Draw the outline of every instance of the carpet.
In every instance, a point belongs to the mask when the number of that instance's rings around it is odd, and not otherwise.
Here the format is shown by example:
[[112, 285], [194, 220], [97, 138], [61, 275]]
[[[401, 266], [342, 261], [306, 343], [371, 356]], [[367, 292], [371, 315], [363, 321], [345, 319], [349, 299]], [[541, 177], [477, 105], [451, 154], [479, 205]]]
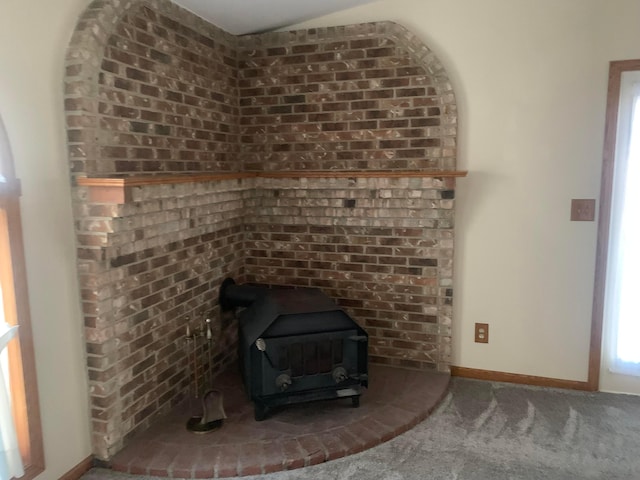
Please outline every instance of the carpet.
[[[254, 477], [242, 477], [246, 479], [283, 480], [486, 480], [530, 480], [608, 479], [640, 480], [640, 397], [600, 393], [590, 393], [453, 378], [450, 391], [433, 415], [413, 429], [386, 443], [356, 455], [307, 468]], [[156, 480], [158, 477], [126, 475], [95, 467], [83, 476], [81, 480]]]

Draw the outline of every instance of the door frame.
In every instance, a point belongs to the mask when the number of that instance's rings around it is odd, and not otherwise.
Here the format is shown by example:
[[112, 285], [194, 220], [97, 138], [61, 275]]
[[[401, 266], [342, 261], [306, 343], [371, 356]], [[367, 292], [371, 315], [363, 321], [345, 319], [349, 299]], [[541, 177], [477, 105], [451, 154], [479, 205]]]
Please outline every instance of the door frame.
[[587, 382], [589, 389], [595, 391], [599, 390], [602, 352], [602, 344], [604, 321], [604, 307], [607, 267], [607, 261], [609, 246], [609, 234], [611, 218], [611, 207], [617, 131], [618, 115], [621, 80], [623, 72], [640, 70], [640, 59], [610, 62], [608, 81], [607, 100], [605, 120], [605, 130], [601, 179], [599, 217], [598, 224], [595, 275], [592, 314], [588, 376]]

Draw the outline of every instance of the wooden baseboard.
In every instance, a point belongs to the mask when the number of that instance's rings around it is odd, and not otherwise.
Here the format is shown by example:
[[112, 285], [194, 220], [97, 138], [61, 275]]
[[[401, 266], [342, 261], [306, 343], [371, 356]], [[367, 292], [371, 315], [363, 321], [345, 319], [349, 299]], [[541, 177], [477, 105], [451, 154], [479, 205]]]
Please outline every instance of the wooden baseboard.
[[593, 391], [593, 387], [587, 382], [576, 381], [552, 378], [510, 373], [462, 367], [451, 366], [451, 375], [460, 377], [483, 380], [501, 382], [530, 385], [546, 387], [588, 391]]
[[81, 476], [92, 468], [93, 464], [93, 456], [90, 455], [66, 473], [59, 478], [59, 480], [78, 480]]

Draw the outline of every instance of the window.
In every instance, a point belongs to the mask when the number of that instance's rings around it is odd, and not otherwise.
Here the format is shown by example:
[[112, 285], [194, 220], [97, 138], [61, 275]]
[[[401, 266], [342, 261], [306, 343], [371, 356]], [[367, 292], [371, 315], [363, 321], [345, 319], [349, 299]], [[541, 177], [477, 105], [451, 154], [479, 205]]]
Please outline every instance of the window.
[[640, 359], [637, 355], [637, 347], [630, 353], [627, 345], [637, 344], [640, 340], [640, 310], [633, 305], [629, 291], [640, 278], [640, 250], [636, 239], [640, 237], [637, 221], [627, 221], [633, 215], [640, 216], [640, 202], [637, 194], [640, 190], [637, 185], [640, 180], [640, 160], [638, 156], [640, 120], [640, 59], [610, 61], [603, 156], [593, 309], [588, 382], [591, 388], [607, 391], [640, 394]]
[[608, 342], [604, 349], [608, 362], [608, 368], [615, 373], [640, 376], [640, 308], [635, 298], [640, 280], [640, 207], [640, 127], [640, 71], [625, 71], [621, 75], [611, 206], [611, 222], [609, 234], [608, 266], [605, 299], [605, 323], [609, 329]]
[[[11, 154], [4, 126], [0, 118], [0, 292], [1, 296], [0, 335], [7, 334], [8, 328], [18, 326], [18, 335], [9, 341], [4, 352], [4, 376], [8, 388], [11, 407], [10, 415], [14, 421], [17, 445], [25, 474], [19, 478], [28, 480], [33, 478], [44, 470], [44, 460], [35, 368], [28, 303], [19, 205], [20, 187], [19, 181], [15, 176]], [[13, 474], [18, 475], [22, 469], [18, 467]], [[10, 464], [5, 455], [5, 469]], [[0, 428], [4, 430], [6, 422], [2, 421]], [[3, 432], [2, 440], [10, 439]], [[3, 445], [0, 450], [11, 446]], [[0, 385], [4, 389], [6, 385]]]

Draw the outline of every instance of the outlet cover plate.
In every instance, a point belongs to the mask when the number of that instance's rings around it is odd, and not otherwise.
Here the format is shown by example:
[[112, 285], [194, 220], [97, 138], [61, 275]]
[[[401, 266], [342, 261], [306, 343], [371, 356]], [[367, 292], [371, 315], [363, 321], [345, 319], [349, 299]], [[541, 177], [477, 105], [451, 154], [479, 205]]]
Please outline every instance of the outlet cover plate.
[[488, 323], [475, 323], [475, 332], [474, 341], [477, 343], [489, 343], [489, 327]]
[[594, 221], [595, 217], [595, 199], [572, 199], [571, 204], [571, 221]]

